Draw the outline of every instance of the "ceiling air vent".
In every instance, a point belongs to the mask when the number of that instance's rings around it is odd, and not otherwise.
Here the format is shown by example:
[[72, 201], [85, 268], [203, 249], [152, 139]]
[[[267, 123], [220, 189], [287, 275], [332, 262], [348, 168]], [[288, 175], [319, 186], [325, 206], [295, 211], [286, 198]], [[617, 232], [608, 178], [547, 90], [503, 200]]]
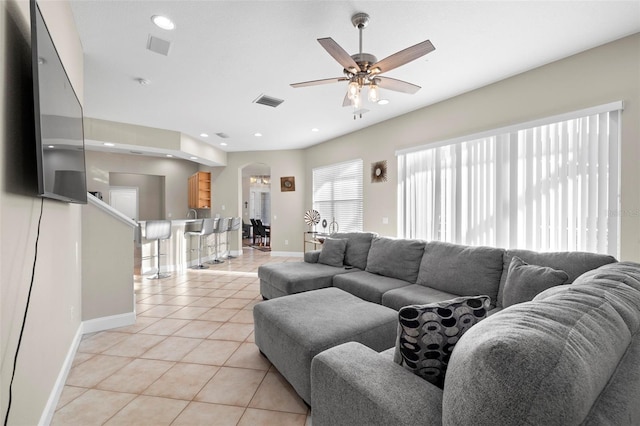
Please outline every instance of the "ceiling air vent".
[[147, 49], [156, 53], [161, 54], [168, 57], [169, 50], [171, 45], [171, 42], [149, 35], [147, 46]]
[[254, 99], [254, 103], [260, 104], [275, 108], [285, 101], [277, 98], [262, 94], [255, 101]]
[[144, 153], [140, 151], [130, 151], [130, 153], [138, 155], [142, 155]]
[[217, 136], [221, 138], [225, 139], [229, 138], [229, 135], [223, 132], [220, 132], [216, 133]]

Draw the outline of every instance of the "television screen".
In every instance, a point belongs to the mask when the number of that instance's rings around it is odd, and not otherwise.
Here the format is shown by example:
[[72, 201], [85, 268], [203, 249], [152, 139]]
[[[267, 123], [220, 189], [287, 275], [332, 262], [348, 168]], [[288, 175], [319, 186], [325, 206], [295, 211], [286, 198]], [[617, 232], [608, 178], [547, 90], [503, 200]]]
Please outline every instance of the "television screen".
[[73, 203], [87, 203], [86, 173], [84, 145], [83, 116], [82, 107], [68, 77], [39, 8], [35, 0], [31, 0], [31, 35], [36, 145], [38, 176], [38, 191], [40, 196]]

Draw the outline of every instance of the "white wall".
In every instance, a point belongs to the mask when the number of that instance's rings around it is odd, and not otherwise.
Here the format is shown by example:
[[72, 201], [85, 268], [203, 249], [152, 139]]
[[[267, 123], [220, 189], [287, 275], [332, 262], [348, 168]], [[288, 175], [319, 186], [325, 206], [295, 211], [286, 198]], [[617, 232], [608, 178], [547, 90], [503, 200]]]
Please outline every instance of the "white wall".
[[[2, 360], [0, 382], [2, 419], [6, 412], [11, 371], [26, 302], [34, 259], [41, 200], [35, 196], [35, 141], [32, 102], [29, 1], [4, 0], [0, 4], [0, 120], [0, 272], [1, 333], [0, 350]], [[44, 204], [31, 301], [17, 365], [9, 424], [34, 425], [40, 420], [52, 390], [80, 327], [81, 287], [81, 207], [47, 200]], [[40, 2], [42, 12], [79, 98], [83, 99], [83, 58], [81, 46], [69, 4], [65, 1]]]

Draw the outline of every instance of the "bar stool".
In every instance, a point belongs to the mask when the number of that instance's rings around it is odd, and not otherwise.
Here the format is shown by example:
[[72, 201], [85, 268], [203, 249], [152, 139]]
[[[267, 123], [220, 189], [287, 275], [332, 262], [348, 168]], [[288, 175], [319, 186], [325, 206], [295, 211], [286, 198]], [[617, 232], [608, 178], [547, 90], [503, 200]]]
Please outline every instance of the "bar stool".
[[198, 263], [190, 268], [192, 269], [208, 269], [208, 266], [204, 265], [201, 260], [202, 244], [202, 237], [209, 235], [213, 232], [213, 223], [214, 219], [209, 218], [205, 218], [192, 222], [188, 223], [185, 229], [185, 237], [198, 236], [198, 249], [191, 249], [191, 251], [197, 250], [198, 254]]
[[232, 217], [234, 218], [230, 218], [229, 225], [227, 231], [227, 240], [228, 252], [227, 258], [228, 258], [232, 259], [237, 257], [232, 255], [231, 255], [228, 238], [229, 238], [229, 233], [232, 232], [237, 231], [239, 230], [242, 223], [242, 219], [239, 217]]
[[220, 234], [226, 232], [228, 227], [228, 222], [229, 218], [218, 218], [213, 230], [214, 238], [215, 255], [214, 259], [207, 262], [207, 263], [212, 264], [217, 264], [224, 263], [224, 261], [220, 260], [218, 252], [219, 250], [219, 238]]
[[171, 238], [171, 222], [167, 220], [152, 220], [150, 221], [146, 221], [145, 226], [145, 238], [148, 240], [155, 240], [157, 243], [157, 251], [155, 256], [149, 256], [149, 258], [157, 258], [157, 272], [147, 279], [158, 279], [170, 277], [170, 274], [164, 273], [160, 273], [160, 257], [165, 255], [160, 252], [161, 244], [161, 240], [165, 240]]

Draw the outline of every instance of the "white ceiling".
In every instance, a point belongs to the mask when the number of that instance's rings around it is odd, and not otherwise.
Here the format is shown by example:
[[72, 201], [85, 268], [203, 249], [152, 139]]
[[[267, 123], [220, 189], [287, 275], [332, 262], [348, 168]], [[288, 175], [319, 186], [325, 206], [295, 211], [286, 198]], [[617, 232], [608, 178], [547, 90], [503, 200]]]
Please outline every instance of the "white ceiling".
[[[156, 1], [70, 0], [85, 54], [84, 116], [179, 131], [228, 151], [269, 150], [304, 148], [368, 126], [640, 31], [640, 1], [211, 1]], [[385, 75], [423, 86], [415, 96], [381, 90], [383, 98], [391, 100], [386, 106], [363, 102], [370, 111], [354, 121], [351, 108], [341, 107], [347, 83], [293, 89], [289, 83], [342, 76], [342, 69], [315, 39], [329, 36], [351, 54], [358, 52], [358, 33], [349, 20], [355, 12], [367, 12], [372, 20], [364, 32], [364, 50], [380, 59], [429, 38], [437, 50]], [[168, 57], [146, 50], [149, 34], [172, 42]], [[151, 21], [151, 15], [164, 14], [177, 23], [174, 31], [160, 30]], [[277, 109], [252, 103], [261, 93], [285, 100]], [[148, 86], [138, 84], [139, 77], [151, 81]], [[214, 135], [220, 131], [230, 136], [224, 140]]]

